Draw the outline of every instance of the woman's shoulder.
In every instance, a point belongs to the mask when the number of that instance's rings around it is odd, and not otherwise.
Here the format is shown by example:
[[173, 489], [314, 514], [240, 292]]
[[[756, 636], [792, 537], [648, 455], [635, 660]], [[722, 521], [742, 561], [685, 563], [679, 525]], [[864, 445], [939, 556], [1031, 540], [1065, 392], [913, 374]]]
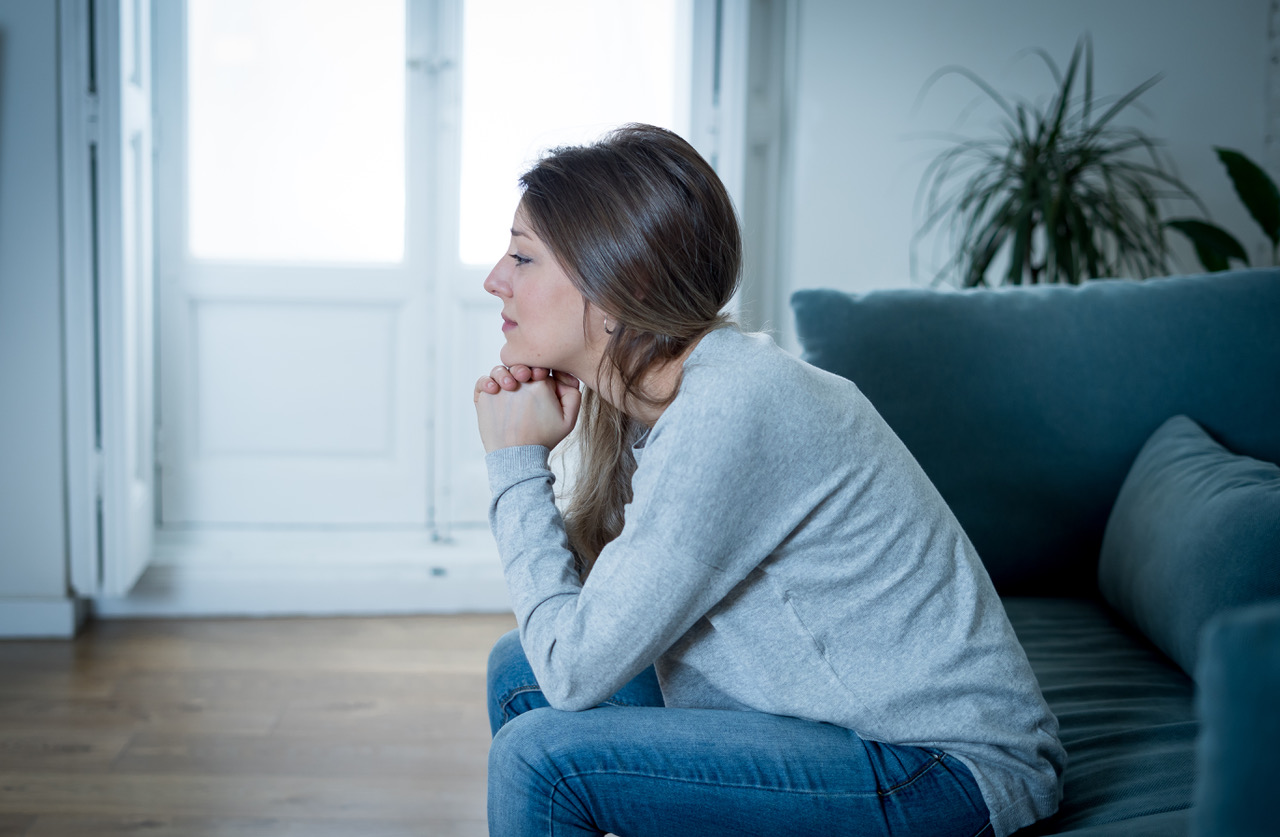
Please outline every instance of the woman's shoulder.
[[769, 334], [745, 332], [734, 326], [725, 326], [712, 331], [702, 338], [684, 364], [684, 377], [709, 384], [726, 379], [732, 380], [744, 374], [760, 372], [776, 375], [780, 372], [800, 370], [794, 368], [804, 363], [781, 349]]
[[724, 394], [727, 390], [739, 394], [735, 401], [760, 399], [772, 401], [783, 393], [790, 399], [808, 396], [823, 398], [833, 397], [842, 400], [857, 390], [851, 382], [820, 370], [781, 348], [769, 334], [744, 332], [732, 326], [717, 329], [703, 337], [684, 364], [681, 394], [707, 392]]
[[744, 333], [735, 327], [721, 327], [704, 336], [684, 363], [677, 403], [683, 401], [686, 408], [700, 405], [705, 406], [724, 403], [743, 404], [763, 395], [769, 387], [769, 380], [777, 375], [778, 358], [774, 354], [782, 352], [768, 335]]
[[827, 375], [780, 348], [768, 334], [743, 332], [735, 327], [724, 327], [705, 335], [685, 362], [679, 394], [668, 410], [670, 424], [696, 423], [716, 427], [752, 424], [763, 421], [779, 429], [796, 422], [805, 423], [836, 406], [842, 413], [858, 395], [850, 382]]

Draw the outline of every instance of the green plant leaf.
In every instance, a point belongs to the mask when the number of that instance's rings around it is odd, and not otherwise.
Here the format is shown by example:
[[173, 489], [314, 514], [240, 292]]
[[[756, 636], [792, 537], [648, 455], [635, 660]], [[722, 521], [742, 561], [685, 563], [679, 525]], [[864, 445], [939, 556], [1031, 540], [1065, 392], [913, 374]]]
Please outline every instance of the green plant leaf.
[[1197, 219], [1186, 218], [1167, 220], [1166, 226], [1183, 234], [1190, 240], [1203, 267], [1210, 273], [1229, 269], [1229, 259], [1236, 259], [1249, 266], [1249, 261], [1246, 251], [1237, 239], [1217, 225]]
[[1127, 107], [1134, 103], [1136, 99], [1161, 80], [1162, 75], [1155, 75], [1127, 93], [1118, 100], [1091, 126], [1091, 130], [1097, 130], [1102, 128]]
[[1093, 92], [1093, 54], [1091, 37], [1087, 34], [1080, 39], [1084, 42], [1086, 51], [1084, 100], [1082, 106], [1082, 123], [1087, 127], [1089, 123], [1094, 99]]
[[1273, 247], [1280, 245], [1280, 194], [1273, 180], [1258, 166], [1242, 153], [1229, 149], [1215, 147], [1216, 152], [1225, 166], [1238, 195], [1252, 216], [1272, 243]]
[[1055, 103], [1051, 103], [1053, 114], [1051, 121], [1051, 130], [1046, 142], [1050, 147], [1056, 144], [1058, 137], [1063, 132], [1065, 118], [1071, 101], [1071, 93], [1082, 52], [1083, 42], [1078, 42], [1074, 50], [1067, 69], [1055, 98]]
[[[1161, 150], [1161, 143], [1135, 128], [1116, 124], [1127, 109], [1142, 110], [1138, 99], [1160, 79], [1157, 75], [1119, 96], [1095, 96], [1092, 43], [1087, 34], [1078, 41], [1063, 73], [1043, 49], [1026, 50], [1041, 59], [1054, 79], [1048, 96], [1034, 99], [1003, 95], [973, 72], [952, 65], [931, 76], [920, 96], [944, 75], [958, 75], [979, 89], [998, 117], [992, 133], [981, 139], [954, 135], [941, 137], [948, 146], [927, 166], [917, 191], [917, 211], [925, 220], [912, 240], [911, 265], [916, 265], [916, 248], [931, 232], [948, 236], [950, 256], [934, 276], [935, 284], [945, 280], [966, 286], [1077, 281], [1130, 274], [1136, 278], [1168, 273], [1169, 248], [1159, 208], [1166, 199], [1188, 199], [1204, 210], [1196, 195], [1174, 175]], [[993, 267], [1004, 264], [998, 276]]]

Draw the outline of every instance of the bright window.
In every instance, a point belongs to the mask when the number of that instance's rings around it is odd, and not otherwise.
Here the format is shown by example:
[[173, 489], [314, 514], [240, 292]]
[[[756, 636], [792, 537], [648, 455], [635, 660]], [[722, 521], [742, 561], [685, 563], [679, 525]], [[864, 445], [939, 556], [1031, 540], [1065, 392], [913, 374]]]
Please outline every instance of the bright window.
[[517, 177], [548, 147], [592, 140], [611, 127], [628, 122], [648, 122], [686, 134], [689, 120], [691, 0], [542, 0], [466, 0], [463, 31], [461, 214], [459, 253], [464, 264], [491, 264], [506, 245], [512, 215], [518, 198]]
[[348, 0], [188, 0], [189, 245], [192, 256], [202, 259], [313, 262], [397, 262], [403, 258], [405, 231], [405, 0], [362, 0], [356, 7]]

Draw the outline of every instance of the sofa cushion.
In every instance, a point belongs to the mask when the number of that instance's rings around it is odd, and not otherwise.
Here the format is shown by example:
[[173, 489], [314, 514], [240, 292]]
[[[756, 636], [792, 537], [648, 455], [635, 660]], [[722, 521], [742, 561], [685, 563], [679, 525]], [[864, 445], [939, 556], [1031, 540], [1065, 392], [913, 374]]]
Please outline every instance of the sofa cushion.
[[1004, 599], [1006, 610], [1050, 708], [1059, 719], [1061, 740], [1067, 752], [1063, 799], [1057, 814], [1017, 833], [1020, 837], [1063, 833], [1099, 835], [1186, 835], [1194, 792], [1197, 727], [1191, 678], [1097, 599], [1070, 599], [1015, 597]]
[[1190, 674], [1195, 672], [1200, 630], [1209, 618], [1221, 610], [1280, 595], [1280, 465], [1230, 453], [1187, 416], [1177, 416], [1164, 423], [1143, 446], [1126, 477], [1105, 530], [1099, 565], [1099, 586], [1106, 600]]
[[1096, 561], [1108, 515], [1138, 448], [1167, 417], [1189, 413], [1232, 450], [1270, 461], [1280, 461], [1280, 339], [1280, 269], [1143, 281], [1103, 280], [1076, 287], [1046, 286], [952, 292], [912, 289], [853, 294], [830, 290], [800, 290], [791, 297], [804, 359], [855, 381], [910, 449], [957, 515], [1002, 593], [1055, 595], [1096, 590]]

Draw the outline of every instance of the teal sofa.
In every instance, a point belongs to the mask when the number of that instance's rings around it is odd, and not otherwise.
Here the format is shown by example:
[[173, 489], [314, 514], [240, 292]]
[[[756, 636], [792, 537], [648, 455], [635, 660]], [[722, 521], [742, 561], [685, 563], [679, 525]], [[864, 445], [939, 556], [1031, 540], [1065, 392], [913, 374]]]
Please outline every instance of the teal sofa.
[[1280, 834], [1280, 815], [1272, 813], [1272, 753], [1280, 751], [1280, 465], [1280, 270], [1255, 270], [1212, 275], [969, 291], [891, 290], [858, 295], [829, 290], [799, 290], [791, 298], [804, 359], [856, 382], [904, 441], [946, 498], [982, 556], [1059, 724], [1068, 760], [1060, 812], [1019, 834], [1134, 835]]

